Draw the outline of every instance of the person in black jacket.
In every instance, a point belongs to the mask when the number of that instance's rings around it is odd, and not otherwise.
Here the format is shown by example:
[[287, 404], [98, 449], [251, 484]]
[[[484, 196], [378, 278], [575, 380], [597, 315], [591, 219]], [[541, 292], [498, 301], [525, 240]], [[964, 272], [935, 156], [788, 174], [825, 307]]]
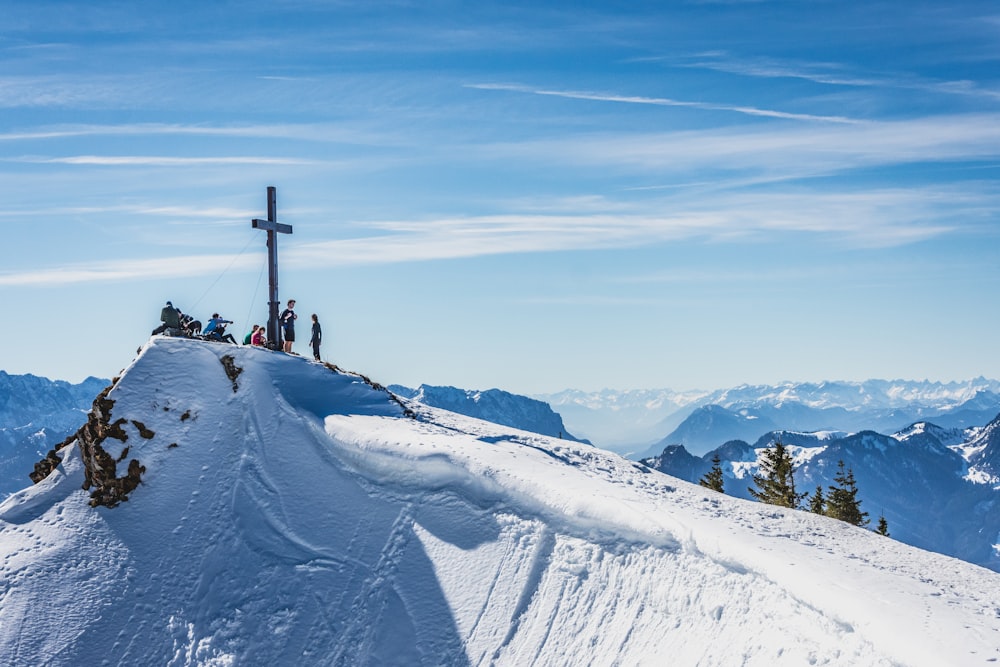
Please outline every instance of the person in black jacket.
[[293, 310], [296, 302], [293, 298], [287, 302], [287, 307], [279, 316], [279, 323], [282, 327], [284, 340], [283, 347], [283, 351], [287, 353], [292, 353], [292, 344], [295, 339], [294, 326], [294, 322], [297, 317]]
[[322, 330], [316, 314], [311, 314], [312, 324], [311, 337], [310, 341], [313, 351], [314, 359], [318, 361], [321, 360], [320, 353], [320, 347], [322, 336]]

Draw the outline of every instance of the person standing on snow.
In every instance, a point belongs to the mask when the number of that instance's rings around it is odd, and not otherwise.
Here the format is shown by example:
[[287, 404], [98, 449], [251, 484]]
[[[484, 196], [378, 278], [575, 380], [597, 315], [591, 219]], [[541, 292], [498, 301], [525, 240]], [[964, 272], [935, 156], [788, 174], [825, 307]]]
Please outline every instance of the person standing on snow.
[[315, 360], [320, 361], [320, 347], [322, 336], [322, 330], [316, 314], [311, 314], [312, 326], [310, 343], [312, 346], [314, 358]]
[[279, 316], [279, 323], [282, 327], [284, 336], [283, 351], [287, 353], [292, 353], [292, 345], [295, 339], [294, 326], [294, 322], [297, 317], [293, 310], [296, 303], [294, 299], [287, 301], [287, 307]]

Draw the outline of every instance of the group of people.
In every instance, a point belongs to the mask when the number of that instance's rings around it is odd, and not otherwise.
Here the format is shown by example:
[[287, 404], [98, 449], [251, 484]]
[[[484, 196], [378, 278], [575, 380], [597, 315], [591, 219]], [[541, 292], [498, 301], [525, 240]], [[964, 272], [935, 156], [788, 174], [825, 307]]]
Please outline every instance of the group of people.
[[[203, 329], [201, 322], [175, 308], [169, 300], [161, 311], [161, 325], [152, 331], [153, 335], [164, 333], [171, 335], [179, 335], [232, 343], [237, 342], [231, 334], [226, 333], [225, 326], [233, 322], [223, 318], [215, 312]], [[283, 351], [292, 354], [292, 345], [295, 340], [295, 322], [297, 315], [294, 311], [296, 302], [293, 298], [287, 302], [287, 306], [278, 317], [278, 324], [282, 327]], [[322, 330], [316, 314], [311, 314], [312, 323], [310, 343], [315, 361], [320, 361], [320, 347], [322, 340]], [[251, 331], [244, 337], [243, 345], [267, 346], [267, 342], [265, 326], [254, 324]]]
[[[292, 345], [295, 340], [295, 330], [294, 325], [298, 315], [293, 311], [297, 301], [292, 299], [287, 302], [287, 307], [279, 314], [278, 323], [282, 327], [283, 337], [283, 351], [287, 353], [292, 353]], [[320, 353], [320, 347], [322, 340], [322, 330], [316, 314], [312, 314], [311, 317], [312, 322], [310, 344], [312, 348], [314, 359], [318, 361], [321, 360]]]

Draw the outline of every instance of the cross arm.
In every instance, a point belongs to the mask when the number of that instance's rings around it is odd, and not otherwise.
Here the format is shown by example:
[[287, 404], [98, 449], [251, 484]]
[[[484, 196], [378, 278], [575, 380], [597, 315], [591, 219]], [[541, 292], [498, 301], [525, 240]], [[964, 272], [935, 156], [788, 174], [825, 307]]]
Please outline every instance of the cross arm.
[[252, 219], [252, 228], [270, 231], [274, 231], [280, 233], [291, 234], [293, 229], [291, 225], [284, 224], [266, 220]]

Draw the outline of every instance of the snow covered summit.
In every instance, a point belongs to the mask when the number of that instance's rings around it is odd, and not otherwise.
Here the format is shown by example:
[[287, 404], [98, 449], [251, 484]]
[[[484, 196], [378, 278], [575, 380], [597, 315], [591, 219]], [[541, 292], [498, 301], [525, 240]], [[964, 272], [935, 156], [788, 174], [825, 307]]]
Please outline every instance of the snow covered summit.
[[173, 665], [654, 665], [990, 665], [1000, 659], [1000, 575], [960, 561], [921, 551], [831, 519], [722, 496], [589, 446], [511, 429], [398, 399], [358, 376], [267, 350], [155, 337], [96, 407], [89, 432], [59, 452], [63, 460], [46, 479], [0, 504], [0, 653], [13, 665], [150, 664]]

